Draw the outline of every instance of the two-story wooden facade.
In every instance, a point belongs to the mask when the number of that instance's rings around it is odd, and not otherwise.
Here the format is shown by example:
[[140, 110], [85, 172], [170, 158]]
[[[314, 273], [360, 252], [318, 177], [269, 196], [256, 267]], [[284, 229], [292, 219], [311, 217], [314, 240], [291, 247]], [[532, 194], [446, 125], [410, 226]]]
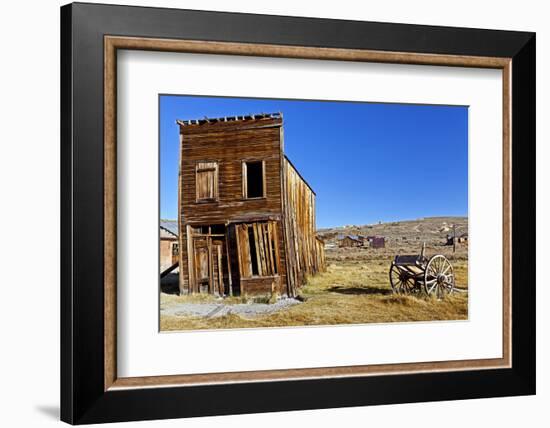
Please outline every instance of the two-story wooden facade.
[[176, 121], [180, 128], [179, 220], [180, 260], [180, 293], [207, 293], [219, 295], [280, 295], [295, 296], [307, 276], [324, 270], [324, 247], [322, 241], [316, 238], [315, 213], [315, 193], [283, 153], [283, 119], [280, 113], [220, 118]]

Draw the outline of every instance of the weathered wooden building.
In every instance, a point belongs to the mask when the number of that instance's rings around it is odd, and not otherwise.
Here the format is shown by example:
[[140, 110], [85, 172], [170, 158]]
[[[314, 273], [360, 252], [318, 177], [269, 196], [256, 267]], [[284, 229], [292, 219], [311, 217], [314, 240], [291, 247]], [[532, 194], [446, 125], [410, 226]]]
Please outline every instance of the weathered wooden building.
[[456, 243], [463, 244], [469, 243], [468, 242], [468, 233], [462, 233], [460, 236], [456, 236], [448, 234], [446, 237], [446, 244], [444, 245], [448, 245], [450, 246], [454, 245], [456, 239]]
[[368, 236], [364, 239], [368, 242], [368, 247], [376, 249], [381, 248], [385, 248], [385, 237], [381, 236]]
[[179, 255], [178, 228], [177, 221], [161, 220], [160, 223], [160, 249], [159, 253], [160, 257], [160, 272], [162, 273], [179, 262]]
[[363, 237], [356, 235], [344, 235], [346, 236], [339, 237], [339, 247], [362, 247], [364, 244]]
[[284, 154], [282, 114], [275, 113], [200, 120], [176, 121], [180, 128], [179, 223], [180, 257], [180, 293], [208, 293], [220, 295], [280, 295], [295, 296], [308, 275], [324, 270], [324, 247], [316, 235], [315, 214], [315, 193]]

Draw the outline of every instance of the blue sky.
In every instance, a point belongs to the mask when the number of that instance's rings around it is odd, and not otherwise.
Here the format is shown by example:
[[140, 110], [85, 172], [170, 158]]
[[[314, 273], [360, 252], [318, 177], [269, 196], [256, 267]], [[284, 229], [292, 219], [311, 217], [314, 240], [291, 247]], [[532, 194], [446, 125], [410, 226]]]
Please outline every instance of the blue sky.
[[160, 213], [162, 218], [175, 219], [177, 215], [177, 191], [179, 134], [175, 120], [242, 115], [265, 112], [283, 112], [285, 152], [317, 194], [317, 228], [354, 224], [364, 224], [412, 219], [431, 216], [466, 216], [468, 211], [468, 108], [463, 106], [442, 106], [372, 103], [182, 96], [160, 95]]

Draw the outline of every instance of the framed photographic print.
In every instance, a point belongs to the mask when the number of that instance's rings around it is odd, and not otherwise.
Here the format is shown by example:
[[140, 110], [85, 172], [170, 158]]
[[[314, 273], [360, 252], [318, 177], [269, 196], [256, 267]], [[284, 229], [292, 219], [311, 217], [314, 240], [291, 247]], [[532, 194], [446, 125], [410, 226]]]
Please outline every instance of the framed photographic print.
[[75, 424], [535, 394], [535, 35], [531, 33], [75, 3], [61, 8], [62, 193], [61, 396], [62, 420]]

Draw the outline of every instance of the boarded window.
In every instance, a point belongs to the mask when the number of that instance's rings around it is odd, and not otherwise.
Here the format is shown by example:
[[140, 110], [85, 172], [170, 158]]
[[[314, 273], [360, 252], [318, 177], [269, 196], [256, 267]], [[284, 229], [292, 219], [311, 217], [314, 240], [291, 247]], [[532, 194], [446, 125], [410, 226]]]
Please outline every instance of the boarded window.
[[258, 276], [273, 276], [278, 274], [279, 258], [277, 226], [275, 221], [244, 224], [236, 225], [238, 251], [239, 255], [240, 273], [243, 278], [248, 278]]
[[196, 168], [196, 200], [201, 201], [218, 200], [218, 166], [217, 162], [198, 162]]
[[265, 196], [265, 179], [264, 175], [265, 165], [263, 161], [250, 161], [243, 163], [243, 193], [245, 198], [260, 198]]

